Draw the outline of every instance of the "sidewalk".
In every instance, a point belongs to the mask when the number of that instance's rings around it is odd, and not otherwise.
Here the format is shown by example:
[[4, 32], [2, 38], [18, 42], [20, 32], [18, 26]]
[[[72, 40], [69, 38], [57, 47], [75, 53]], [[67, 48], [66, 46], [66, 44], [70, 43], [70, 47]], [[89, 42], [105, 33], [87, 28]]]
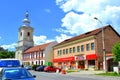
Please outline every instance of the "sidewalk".
[[95, 74], [104, 73], [104, 71], [91, 71], [93, 70], [89, 71], [81, 70], [82, 71], [68, 73], [66, 74], [72, 74], [70, 75], [77, 74], [86, 74], [90, 75], [91, 74]]

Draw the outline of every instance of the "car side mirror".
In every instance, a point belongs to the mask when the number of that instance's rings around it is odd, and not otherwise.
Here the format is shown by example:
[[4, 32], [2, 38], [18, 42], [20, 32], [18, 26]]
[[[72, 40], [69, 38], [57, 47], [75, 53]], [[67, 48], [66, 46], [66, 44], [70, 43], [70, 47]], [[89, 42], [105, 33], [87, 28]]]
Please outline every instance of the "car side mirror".
[[33, 75], [34, 78], [36, 78], [36, 75]]

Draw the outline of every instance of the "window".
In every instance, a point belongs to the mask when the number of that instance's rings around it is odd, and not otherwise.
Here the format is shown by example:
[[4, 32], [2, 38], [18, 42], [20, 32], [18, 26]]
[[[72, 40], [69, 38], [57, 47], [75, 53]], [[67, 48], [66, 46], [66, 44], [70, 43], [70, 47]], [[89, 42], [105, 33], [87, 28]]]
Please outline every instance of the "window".
[[77, 46], [77, 52], [80, 52], [80, 46]]
[[89, 65], [95, 65], [95, 60], [90, 60], [88, 61]]
[[91, 50], [94, 50], [95, 46], [94, 47], [94, 43], [91, 43]]
[[73, 47], [73, 53], [75, 53], [75, 47]]
[[43, 59], [43, 53], [42, 51], [41, 56]]
[[60, 50], [60, 55], [62, 55], [62, 50]]
[[70, 48], [69, 52], [72, 53], [72, 48]]
[[90, 44], [86, 44], [86, 50], [89, 51], [90, 49]]
[[63, 49], [63, 56], [65, 53], [65, 49]]
[[22, 32], [20, 32], [20, 36], [22, 36]]
[[81, 45], [81, 50], [83, 53], [84, 49], [84, 45]]
[[28, 36], [30, 36], [30, 32], [28, 32]]
[[66, 49], [66, 54], [68, 54], [68, 49]]
[[59, 56], [60, 55], [60, 51], [58, 49], [57, 55]]

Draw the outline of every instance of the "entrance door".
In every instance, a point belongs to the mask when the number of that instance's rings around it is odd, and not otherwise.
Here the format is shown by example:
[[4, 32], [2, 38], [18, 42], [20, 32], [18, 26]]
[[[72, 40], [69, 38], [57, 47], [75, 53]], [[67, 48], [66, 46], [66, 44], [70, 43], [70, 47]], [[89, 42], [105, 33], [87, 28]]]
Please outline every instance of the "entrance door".
[[84, 64], [85, 66], [84, 61], [78, 61], [78, 68], [80, 69], [84, 69]]
[[113, 67], [116, 66], [118, 66], [118, 62], [114, 62], [114, 60], [112, 59], [110, 59], [107, 61], [108, 65], [108, 71], [113, 71]]

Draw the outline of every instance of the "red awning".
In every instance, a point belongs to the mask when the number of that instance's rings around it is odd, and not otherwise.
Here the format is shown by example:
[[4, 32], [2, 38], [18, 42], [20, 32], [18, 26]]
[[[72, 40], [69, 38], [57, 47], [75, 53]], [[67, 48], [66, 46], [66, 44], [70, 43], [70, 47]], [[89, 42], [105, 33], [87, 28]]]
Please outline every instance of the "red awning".
[[97, 59], [97, 55], [95, 54], [88, 54], [90, 55], [86, 55], [86, 60], [93, 60]]
[[74, 57], [69, 57], [65, 58], [59, 58], [53, 59], [53, 62], [65, 62], [70, 61], [74, 61]]

